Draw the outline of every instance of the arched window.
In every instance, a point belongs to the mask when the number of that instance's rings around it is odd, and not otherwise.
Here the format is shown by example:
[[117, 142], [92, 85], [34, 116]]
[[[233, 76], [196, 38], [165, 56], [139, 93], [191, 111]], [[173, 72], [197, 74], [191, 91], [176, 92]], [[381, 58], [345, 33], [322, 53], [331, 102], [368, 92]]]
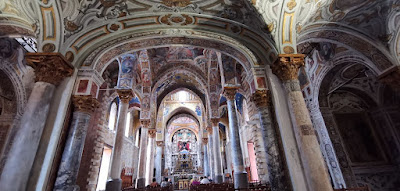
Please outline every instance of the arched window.
[[108, 124], [108, 128], [111, 130], [114, 130], [115, 129], [115, 125], [117, 116], [117, 106], [116, 102], [112, 102], [110, 109], [109, 116]]
[[131, 118], [131, 112], [128, 112], [126, 117], [125, 130], [125, 136], [128, 137], [130, 136], [130, 132]]

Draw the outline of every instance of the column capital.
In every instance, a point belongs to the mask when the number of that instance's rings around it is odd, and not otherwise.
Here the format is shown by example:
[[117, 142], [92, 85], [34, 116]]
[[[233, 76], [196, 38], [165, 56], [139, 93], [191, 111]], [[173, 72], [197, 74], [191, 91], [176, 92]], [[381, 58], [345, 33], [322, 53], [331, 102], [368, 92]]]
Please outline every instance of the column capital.
[[74, 95], [72, 99], [73, 99], [73, 104], [76, 111], [79, 111], [90, 114], [94, 112], [95, 109], [99, 107], [99, 103], [98, 100], [90, 95]]
[[150, 119], [141, 119], [140, 122], [143, 128], [148, 128], [150, 125]]
[[156, 145], [159, 147], [165, 146], [164, 145], [164, 141], [156, 141]]
[[228, 100], [234, 100], [235, 98], [235, 97], [238, 87], [224, 87], [223, 94], [226, 98]]
[[206, 145], [208, 142], [208, 138], [202, 138], [202, 143]]
[[387, 85], [388, 85], [395, 90], [397, 89], [400, 90], [400, 66], [398, 66], [393, 68], [387, 72], [383, 74], [378, 77], [380, 81]]
[[156, 129], [152, 128], [153, 129], [149, 129], [148, 132], [150, 138], [155, 138], [156, 136]]
[[117, 92], [121, 101], [121, 102], [128, 103], [129, 103], [130, 99], [131, 100], [133, 96], [132, 90], [130, 89], [117, 89]]
[[268, 90], [256, 90], [256, 91], [251, 97], [251, 101], [253, 101], [258, 108], [267, 107], [269, 106], [270, 102], [270, 91]]
[[299, 68], [303, 66], [304, 64], [304, 59], [305, 55], [303, 54], [279, 54], [279, 59], [271, 66], [272, 72], [273, 73], [277, 76], [283, 81], [296, 80], [298, 79], [298, 74]]
[[35, 82], [45, 82], [50, 83], [54, 85], [59, 85], [64, 78], [72, 75], [74, 71], [74, 67], [68, 62], [62, 54], [58, 53], [25, 53], [25, 57], [27, 64], [33, 68], [35, 72]]
[[213, 127], [218, 126], [218, 124], [220, 120], [220, 118], [211, 118], [211, 122]]
[[211, 126], [207, 126], [206, 129], [209, 135], [212, 135], [213, 131], [213, 130]]

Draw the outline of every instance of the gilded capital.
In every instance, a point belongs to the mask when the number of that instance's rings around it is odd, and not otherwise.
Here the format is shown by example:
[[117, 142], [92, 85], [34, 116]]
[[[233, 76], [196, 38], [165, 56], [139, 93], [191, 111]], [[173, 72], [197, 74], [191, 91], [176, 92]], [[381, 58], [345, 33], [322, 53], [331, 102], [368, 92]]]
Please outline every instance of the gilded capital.
[[305, 55], [301, 54], [280, 54], [278, 60], [271, 67], [273, 73], [277, 76], [283, 81], [296, 80], [298, 79], [298, 74], [299, 68], [303, 66], [304, 64], [304, 59]]
[[90, 95], [76, 95], [72, 98], [73, 100], [73, 104], [76, 111], [84, 112], [89, 114], [93, 113], [95, 109], [99, 107], [99, 103], [98, 100]]
[[236, 93], [238, 88], [236, 87], [224, 87], [223, 94], [226, 98], [228, 100], [234, 100], [235, 98]]
[[206, 129], [209, 135], [212, 135], [213, 131], [213, 130], [211, 126], [207, 126]]
[[133, 95], [133, 94], [131, 89], [118, 89], [117, 92], [121, 101], [121, 102], [128, 103], [130, 103], [128, 102], [132, 99]]
[[388, 72], [380, 76], [379, 75], [379, 80], [383, 83], [387, 85], [388, 85], [395, 90], [400, 90], [400, 66], [394, 68]]
[[213, 127], [218, 126], [219, 120], [221, 119], [217, 118], [211, 118], [211, 122]]
[[162, 141], [156, 141], [156, 145], [159, 147], [160, 147], [164, 146], [164, 142]]
[[149, 129], [148, 132], [150, 138], [155, 138], [156, 136], [156, 129]]
[[202, 142], [203, 144], [207, 144], [208, 142], [208, 138], [202, 138]]
[[260, 108], [263, 107], [268, 107], [270, 103], [270, 94], [269, 90], [256, 90], [255, 94], [254, 92], [251, 98], [251, 101], [255, 103], [256, 106]]
[[62, 54], [58, 53], [26, 53], [25, 57], [27, 64], [33, 68], [35, 72], [35, 82], [45, 82], [50, 83], [54, 85], [59, 85], [63, 79], [72, 75], [74, 71], [74, 67], [68, 62]]
[[141, 119], [141, 121], [140, 121], [143, 128], [148, 128], [150, 125], [150, 119]]

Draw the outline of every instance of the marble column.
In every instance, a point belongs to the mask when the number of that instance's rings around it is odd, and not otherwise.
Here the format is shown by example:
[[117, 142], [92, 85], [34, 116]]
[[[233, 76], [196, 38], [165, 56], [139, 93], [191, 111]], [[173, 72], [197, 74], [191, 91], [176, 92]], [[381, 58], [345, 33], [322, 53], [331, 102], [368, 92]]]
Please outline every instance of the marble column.
[[155, 164], [156, 172], [155, 176], [158, 183], [159, 181], [159, 184], [162, 180], [162, 152], [164, 144], [163, 141], [156, 141], [156, 145], [157, 145], [156, 149], [156, 153]]
[[210, 175], [212, 180], [215, 180], [215, 171], [214, 167], [215, 163], [214, 158], [214, 150], [213, 152], [214, 147], [212, 133], [212, 127], [209, 126], [205, 129], [207, 129], [208, 135], [208, 150], [210, 170]]
[[234, 185], [235, 189], [244, 189], [248, 188], [248, 179], [244, 164], [242, 151], [240, 143], [239, 127], [238, 124], [236, 105], [235, 106], [234, 100], [237, 89], [236, 88], [232, 88], [224, 87], [224, 95], [227, 100], [227, 104], [229, 123], [229, 134], [231, 145], [230, 143], [231, 149], [231, 156], [233, 164], [234, 172]]
[[271, 187], [272, 191], [281, 191], [292, 190], [290, 184], [288, 177], [285, 173], [283, 157], [280, 155], [279, 148], [279, 138], [277, 134], [276, 130], [271, 121], [271, 118], [269, 110], [270, 100], [270, 93], [266, 90], [257, 90], [252, 96], [251, 100], [254, 102], [258, 110], [261, 128], [261, 134], [264, 140], [264, 147], [267, 154], [266, 159], [268, 171], [269, 180]]
[[99, 103], [96, 98], [89, 95], [84, 95], [80, 96], [78, 95], [73, 97], [73, 101], [74, 109], [72, 121], [69, 130], [61, 161], [57, 175], [57, 177], [54, 188], [54, 191], [75, 190], [79, 190], [79, 186], [76, 183], [77, 178], [84, 146], [88, 126], [90, 121], [91, 115], [97, 107], [98, 107]]
[[154, 147], [156, 135], [156, 129], [152, 128], [150, 128], [148, 132], [149, 138], [149, 146], [150, 150], [149, 154], [148, 158], [149, 156], [149, 173], [147, 179], [149, 185], [151, 183], [154, 176], [153, 177], [154, 169], [154, 164], [155, 160], [154, 155]]
[[140, 157], [139, 161], [137, 183], [137, 188], [144, 188], [146, 179], [145, 177], [146, 167], [147, 150], [148, 136], [148, 128], [150, 124], [150, 120], [148, 119], [143, 119], [145, 120], [141, 120], [141, 126], [142, 124], [141, 130], [140, 145], [140, 149], [139, 153]]
[[4, 166], [0, 180], [0, 186], [1, 190], [14, 191], [26, 190], [27, 184], [39, 145], [42, 134], [48, 114], [53, 95], [57, 85], [59, 85], [64, 78], [71, 76], [74, 70], [72, 65], [70, 65], [60, 53], [26, 53], [26, 60], [29, 65], [34, 68], [35, 74], [35, 83], [26, 105], [26, 107], [20, 122], [20, 126], [15, 136], [16, 138], [10, 149], [9, 154]]
[[106, 187], [106, 191], [120, 191], [122, 186], [121, 173], [121, 158], [123, 147], [123, 143], [125, 135], [126, 117], [128, 112], [129, 102], [133, 95], [132, 90], [128, 89], [119, 89], [117, 91], [120, 99], [118, 112], [116, 133], [114, 141], [110, 171], [110, 178], [107, 182]]
[[287, 92], [289, 107], [292, 115], [294, 131], [306, 177], [310, 190], [315, 191], [332, 191], [333, 189], [321, 152], [314, 129], [311, 122], [310, 115], [305, 103], [300, 87], [298, 76], [299, 68], [304, 65], [304, 55], [300, 54], [281, 54], [277, 63], [271, 66], [272, 72], [282, 80]]
[[321, 112], [319, 108], [315, 108], [310, 111], [311, 118], [313, 119], [312, 122], [320, 140], [320, 147], [321, 151], [325, 157], [325, 160], [329, 170], [331, 178], [332, 178], [333, 186], [338, 189], [341, 188], [346, 188], [346, 184], [341, 170], [340, 168], [338, 159], [331, 140]]
[[219, 129], [218, 122], [219, 124], [219, 119], [217, 118], [212, 118], [211, 120], [213, 132], [212, 136], [214, 145], [213, 144], [214, 163], [214, 167], [215, 177], [214, 182], [217, 183], [223, 183], [223, 178], [221, 154], [220, 143]]
[[204, 161], [204, 175], [208, 177], [209, 175], [210, 177], [210, 169], [208, 157], [208, 147], [207, 149], [208, 138], [203, 138], [202, 140], [203, 146], [204, 158], [203, 163]]

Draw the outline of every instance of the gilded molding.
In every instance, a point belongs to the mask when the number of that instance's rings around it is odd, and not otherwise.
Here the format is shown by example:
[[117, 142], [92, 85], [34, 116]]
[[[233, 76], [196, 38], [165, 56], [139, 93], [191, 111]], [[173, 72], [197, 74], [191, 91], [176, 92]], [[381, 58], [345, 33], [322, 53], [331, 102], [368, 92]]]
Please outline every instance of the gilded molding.
[[29, 66], [33, 68], [35, 72], [35, 82], [45, 82], [50, 83], [55, 85], [59, 85], [63, 79], [72, 75], [74, 71], [74, 67], [68, 62], [62, 54], [58, 53], [26, 53], [25, 58]]
[[156, 141], [156, 145], [159, 147], [165, 146], [164, 145], [164, 141]]
[[118, 89], [117, 92], [121, 101], [125, 103], [130, 103], [128, 102], [132, 99], [133, 95], [132, 90], [130, 89]]
[[208, 145], [208, 138], [202, 138], [202, 143], [206, 145], [207, 143]]
[[235, 98], [236, 93], [238, 88], [236, 87], [224, 87], [223, 95], [225, 96], [227, 100], [234, 100]]
[[74, 95], [72, 99], [73, 99], [73, 104], [76, 111], [84, 112], [89, 114], [93, 113], [95, 109], [99, 107], [99, 103], [98, 100], [90, 95]]
[[268, 90], [256, 90], [255, 94], [254, 92], [251, 98], [251, 101], [255, 103], [255, 104], [258, 108], [267, 107], [270, 105], [270, 91]]
[[298, 76], [299, 68], [303, 66], [304, 64], [304, 59], [305, 55], [301, 54], [281, 54], [280, 53], [279, 58], [276, 62], [276, 63], [271, 66], [272, 72], [277, 76], [283, 81], [296, 80], [298, 79]]
[[150, 125], [150, 119], [141, 119], [140, 121], [143, 128], [148, 128]]
[[220, 120], [219, 118], [211, 118], [211, 122], [213, 127], [218, 126], [218, 124]]
[[150, 138], [155, 138], [156, 136], [156, 129], [152, 129], [154, 128], [148, 130], [148, 134]]
[[206, 129], [209, 135], [212, 135], [213, 131], [213, 130], [211, 126], [207, 126]]

